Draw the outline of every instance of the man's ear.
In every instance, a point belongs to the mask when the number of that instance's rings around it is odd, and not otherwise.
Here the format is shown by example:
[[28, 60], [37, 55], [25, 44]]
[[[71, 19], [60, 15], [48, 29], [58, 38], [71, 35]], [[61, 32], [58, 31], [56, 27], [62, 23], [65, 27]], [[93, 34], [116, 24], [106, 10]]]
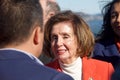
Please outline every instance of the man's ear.
[[33, 40], [34, 44], [38, 44], [40, 40], [40, 35], [41, 33], [42, 35], [41, 30], [39, 26], [35, 28], [34, 31], [34, 35]]
[[51, 11], [53, 12], [50, 12], [49, 14], [51, 17], [55, 15], [55, 12]]
[[51, 13], [50, 11], [47, 17], [48, 19], [55, 15], [55, 12], [51, 11]]

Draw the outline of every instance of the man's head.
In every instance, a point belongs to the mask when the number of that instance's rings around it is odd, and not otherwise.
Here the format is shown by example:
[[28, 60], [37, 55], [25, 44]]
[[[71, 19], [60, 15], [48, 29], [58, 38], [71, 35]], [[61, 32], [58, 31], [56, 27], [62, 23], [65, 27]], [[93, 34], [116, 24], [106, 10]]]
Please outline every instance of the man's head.
[[60, 7], [59, 6], [56, 2], [55, 0], [40, 0], [41, 5], [42, 5], [44, 17], [43, 16], [44, 21], [44, 25], [50, 17], [54, 15], [60, 11]]
[[45, 12], [45, 18], [46, 16], [45, 20], [45, 24], [47, 22], [49, 18], [53, 16], [59, 12], [60, 12], [60, 8], [58, 4], [54, 1], [48, 0], [47, 3], [46, 9]]
[[[8, 47], [17, 47], [23, 44], [25, 45], [25, 43], [30, 44], [28, 45], [32, 44], [32, 46], [30, 47], [32, 47], [34, 43], [34, 45], [38, 45], [36, 41], [37, 41], [38, 37], [38, 35], [42, 34], [43, 32], [43, 14], [41, 6], [39, 2], [39, 0], [0, 0], [0, 46], [1, 48]], [[30, 41], [32, 41], [33, 39], [33, 43], [30, 43]], [[19, 47], [20, 49], [22, 48], [20, 47]], [[42, 37], [41, 38], [42, 40]], [[26, 48], [27, 50], [27, 47]], [[32, 50], [31, 51], [32, 53]]]

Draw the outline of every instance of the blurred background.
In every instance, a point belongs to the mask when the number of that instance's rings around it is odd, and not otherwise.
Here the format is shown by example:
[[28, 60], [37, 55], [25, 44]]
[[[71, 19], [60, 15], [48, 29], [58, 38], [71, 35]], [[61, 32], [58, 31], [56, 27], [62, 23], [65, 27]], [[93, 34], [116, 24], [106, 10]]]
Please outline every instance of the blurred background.
[[107, 2], [112, 1], [110, 0], [56, 0], [56, 1], [59, 5], [62, 11], [63, 10], [71, 10], [75, 12], [79, 15], [81, 15], [81, 17], [83, 17], [86, 22], [87, 22], [95, 36], [100, 32], [102, 25], [102, 18], [103, 20], [102, 16], [101, 11], [103, 7]]

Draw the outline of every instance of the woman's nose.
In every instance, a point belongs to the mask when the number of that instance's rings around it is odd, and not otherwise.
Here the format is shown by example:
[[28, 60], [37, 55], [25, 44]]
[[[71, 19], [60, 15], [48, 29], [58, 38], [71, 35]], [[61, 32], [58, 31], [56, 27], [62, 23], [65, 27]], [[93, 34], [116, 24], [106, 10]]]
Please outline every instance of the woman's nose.
[[62, 38], [58, 38], [57, 43], [56, 41], [57, 46], [61, 46], [63, 43], [63, 39]]
[[120, 24], [120, 13], [117, 18], [117, 22], [119, 22]]

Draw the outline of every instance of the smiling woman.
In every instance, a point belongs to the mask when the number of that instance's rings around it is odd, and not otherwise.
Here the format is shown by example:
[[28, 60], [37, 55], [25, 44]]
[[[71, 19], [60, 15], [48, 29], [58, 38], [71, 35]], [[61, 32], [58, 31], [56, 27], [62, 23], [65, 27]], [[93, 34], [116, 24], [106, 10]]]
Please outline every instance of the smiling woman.
[[[51, 46], [53, 47], [51, 47], [54, 54], [57, 58], [62, 59], [60, 60], [64, 63], [68, 63], [68, 64], [72, 62], [73, 60], [74, 62], [74, 58], [75, 60], [77, 56], [75, 52], [76, 52], [77, 44], [77, 39], [75, 35], [74, 37], [74, 33], [72, 25], [70, 22], [62, 22], [60, 23], [59, 23], [55, 25], [54, 25], [53, 29], [51, 33]], [[64, 27], [61, 27], [62, 26]]]
[[[91, 80], [89, 79], [98, 80], [110, 80], [110, 77], [113, 71], [113, 68], [111, 64], [109, 63], [104, 62], [92, 59], [90, 57], [93, 50], [94, 44], [94, 37], [89, 27], [83, 19], [71, 11], [63, 11], [65, 12], [61, 12], [55, 15], [49, 19], [45, 26], [44, 44], [44, 49], [42, 50], [48, 51], [46, 54], [54, 58], [54, 61], [49, 63], [45, 65], [48, 66], [57, 70], [61, 72], [63, 72], [73, 77], [74, 79], [75, 80]], [[104, 67], [104, 71], [102, 70]]]

